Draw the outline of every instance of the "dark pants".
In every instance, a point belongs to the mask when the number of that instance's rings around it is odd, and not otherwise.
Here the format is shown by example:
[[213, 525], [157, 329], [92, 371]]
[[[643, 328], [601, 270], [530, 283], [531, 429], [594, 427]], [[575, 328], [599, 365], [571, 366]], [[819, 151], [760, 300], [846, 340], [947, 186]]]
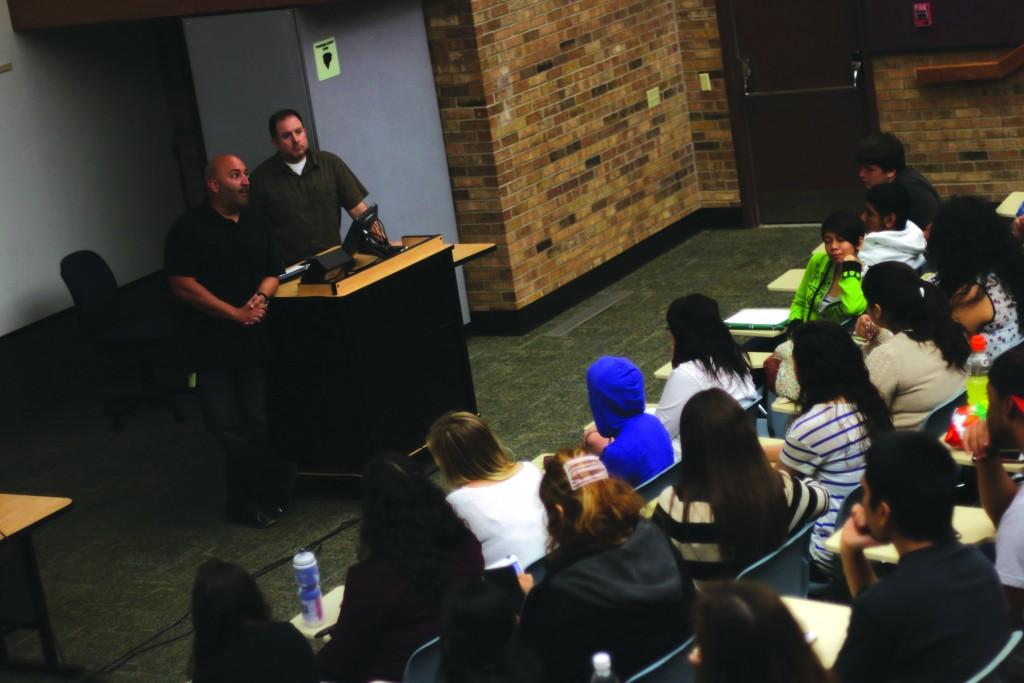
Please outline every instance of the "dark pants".
[[199, 373], [198, 384], [200, 402], [206, 426], [217, 439], [225, 453], [226, 473], [226, 504], [228, 516], [246, 516], [258, 509], [268, 510], [286, 505], [295, 468], [293, 464], [276, 456], [269, 446], [267, 411], [267, 383], [265, 367], [234, 369], [203, 370]]

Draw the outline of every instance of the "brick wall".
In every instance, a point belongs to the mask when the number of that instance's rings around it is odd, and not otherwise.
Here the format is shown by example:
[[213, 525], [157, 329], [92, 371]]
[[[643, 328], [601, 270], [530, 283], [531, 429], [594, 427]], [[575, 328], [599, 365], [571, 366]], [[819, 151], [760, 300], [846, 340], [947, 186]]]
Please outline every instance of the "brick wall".
[[926, 175], [944, 198], [954, 194], [977, 194], [1000, 201], [1011, 191], [1019, 190], [1024, 183], [1024, 168], [1021, 163], [1021, 151], [1024, 147], [1024, 70], [1000, 81], [980, 81], [918, 87], [913, 70], [918, 66], [994, 59], [1005, 54], [1006, 50], [931, 54], [889, 55], [874, 59], [874, 77], [881, 130], [895, 133], [905, 145], [908, 163]]
[[[718, 202], [729, 202], [728, 174], [712, 168], [715, 154], [726, 154], [720, 133], [720, 108], [714, 97], [693, 96], [687, 82], [710, 63], [716, 37], [706, 33], [681, 49], [681, 31], [698, 32], [714, 24], [714, 13], [689, 0], [427, 0], [425, 12], [461, 239], [494, 241], [500, 246], [494, 255], [466, 268], [471, 306], [474, 310], [511, 310], [524, 307], [701, 207], [695, 154], [707, 155], [707, 179]], [[663, 102], [648, 109], [646, 91], [658, 86]], [[712, 147], [694, 149], [695, 132]], [[690, 106], [700, 107], [692, 129]], [[683, 15], [691, 16], [693, 25], [681, 26]]]
[[[737, 206], [740, 202], [737, 170], [733, 145], [725, 80], [715, 5], [715, 0], [677, 0], [677, 13], [680, 44], [698, 177], [703, 207]], [[711, 91], [701, 92], [698, 78], [701, 72], [709, 73], [712, 86]]]

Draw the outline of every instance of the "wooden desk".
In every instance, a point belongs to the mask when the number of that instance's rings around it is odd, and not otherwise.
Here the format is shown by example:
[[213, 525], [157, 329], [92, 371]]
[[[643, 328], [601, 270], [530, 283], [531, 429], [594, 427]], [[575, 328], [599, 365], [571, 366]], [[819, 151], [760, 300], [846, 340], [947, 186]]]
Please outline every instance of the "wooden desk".
[[[960, 535], [960, 542], [967, 544], [976, 544], [994, 540], [997, 531], [982, 508], [963, 506], [955, 506], [953, 517], [953, 527]], [[865, 556], [870, 560], [893, 564], [898, 563], [899, 557], [894, 547], [890, 544], [866, 549]], [[840, 548], [839, 538], [841, 531], [836, 531], [826, 542], [826, 548], [833, 552], [839, 552]]]
[[797, 291], [805, 273], [805, 268], [789, 269], [766, 286], [769, 291], [793, 293]]
[[[765, 360], [773, 354], [770, 352], [748, 352], [751, 366], [754, 370], [762, 368]], [[654, 372], [654, 378], [663, 381], [668, 379], [671, 374], [672, 369], [671, 362], [669, 362], [659, 368]]]
[[[972, 457], [962, 450], [954, 448], [948, 444], [941, 438], [940, 443], [950, 451], [952, 458], [956, 464], [967, 467], [976, 467], [977, 463], [973, 461]], [[1003, 463], [1004, 470], [1012, 474], [1024, 472], [1024, 461], [1008, 461], [1004, 460]]]
[[[69, 508], [73, 502], [68, 498], [0, 493], [0, 530], [5, 536], [0, 542], [0, 575], [4, 585], [0, 587], [0, 669], [44, 672], [60, 675], [78, 675], [82, 668], [61, 664], [47, 607], [36, 555], [31, 535], [33, 529]], [[9, 658], [2, 643], [5, 628], [36, 630], [39, 636], [43, 654], [43, 662], [14, 661]]]
[[997, 214], [1004, 217], [1012, 218], [1016, 216], [1017, 211], [1024, 200], [1024, 192], [1018, 191], [1016, 192], [1011, 192], [999, 205], [996, 210]]
[[783, 397], [779, 397], [771, 404], [771, 410], [776, 413], [788, 415], [797, 415], [799, 412], [797, 405], [789, 399]]
[[851, 612], [851, 608], [848, 606], [787, 596], [783, 596], [782, 600], [805, 633], [813, 633], [816, 637], [811, 645], [823, 666], [828, 670], [832, 667], [846, 638]]
[[297, 280], [283, 284], [276, 294], [268, 320], [276, 354], [269, 371], [268, 406], [272, 441], [277, 450], [299, 464], [301, 473], [359, 474], [368, 458], [387, 449], [408, 453], [420, 447], [432, 422], [451, 409], [478, 412], [455, 277], [455, 258], [462, 264], [495, 248], [490, 244], [447, 245], [440, 237], [433, 237], [332, 284], [301, 285]]
[[784, 334], [785, 330], [781, 329], [739, 329], [729, 328], [730, 333], [736, 337], [757, 337], [772, 338]]
[[[322, 596], [323, 622], [315, 626], [309, 626], [305, 622], [300, 612], [289, 621], [310, 642], [317, 640], [315, 637], [317, 633], [336, 624], [339, 616], [340, 608], [344, 593], [344, 585], [335, 588]], [[320, 640], [325, 643], [330, 641], [330, 635], [325, 635]]]

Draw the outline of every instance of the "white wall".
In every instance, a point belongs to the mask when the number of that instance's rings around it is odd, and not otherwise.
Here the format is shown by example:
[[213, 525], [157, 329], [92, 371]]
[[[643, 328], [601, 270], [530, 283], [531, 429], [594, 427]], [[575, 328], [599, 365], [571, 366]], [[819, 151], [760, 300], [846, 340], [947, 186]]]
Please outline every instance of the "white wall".
[[6, 7], [0, 9], [0, 63], [13, 62], [13, 71], [0, 75], [0, 292], [0, 334], [7, 333], [72, 305], [59, 273], [59, 260], [78, 248], [95, 250], [107, 260], [121, 285], [162, 268], [163, 237], [174, 218], [183, 210], [183, 201], [171, 144], [171, 128], [160, 80], [155, 41], [146, 26], [125, 25], [13, 34]]
[[[382, 219], [391, 238], [407, 234], [440, 234], [449, 242], [458, 242], [454, 206], [425, 26], [420, 0], [392, 0], [374, 3], [339, 3], [295, 9], [314, 120], [320, 148], [340, 154], [369, 190], [368, 202], [378, 202]], [[313, 44], [330, 37], [336, 38], [341, 76], [319, 82], [313, 57]], [[470, 320], [461, 267], [456, 270], [464, 320]], [[342, 214], [343, 235], [350, 220]]]

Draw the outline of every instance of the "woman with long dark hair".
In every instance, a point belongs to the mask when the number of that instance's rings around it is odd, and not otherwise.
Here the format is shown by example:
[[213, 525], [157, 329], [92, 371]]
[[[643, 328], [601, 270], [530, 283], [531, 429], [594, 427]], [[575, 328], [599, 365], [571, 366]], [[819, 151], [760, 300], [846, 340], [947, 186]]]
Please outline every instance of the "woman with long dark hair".
[[918, 429], [931, 411], [964, 390], [966, 378], [964, 367], [970, 351], [964, 330], [953, 320], [948, 299], [936, 285], [921, 280], [911, 266], [896, 262], [883, 262], [870, 269], [864, 278], [863, 288], [868, 304], [867, 314], [858, 319], [857, 333], [869, 341], [866, 351], [866, 363], [871, 379], [889, 408], [895, 429]]
[[312, 651], [305, 639], [291, 624], [272, 621], [270, 611], [257, 584], [245, 570], [231, 563], [213, 559], [203, 563], [197, 571], [192, 594], [193, 649], [189, 672], [195, 683], [315, 683], [319, 680]]
[[936, 282], [952, 303], [954, 318], [971, 334], [985, 334], [989, 354], [994, 358], [1024, 341], [1024, 311], [1020, 308], [1024, 297], [1024, 254], [1008, 228], [1007, 221], [999, 217], [990, 203], [974, 197], [954, 197], [943, 204], [933, 223], [927, 250], [929, 258], [936, 268]]
[[722, 389], [743, 405], [748, 405], [757, 399], [748, 357], [741, 347], [736, 343], [722, 320], [717, 302], [701, 294], [692, 294], [673, 301], [666, 312], [666, 320], [672, 340], [672, 372], [667, 380], [655, 413], [675, 443], [680, 437], [680, 414], [687, 402], [698, 392], [715, 387]]
[[591, 656], [598, 651], [610, 652], [614, 669], [622, 680], [685, 640], [689, 633], [689, 618], [694, 592], [692, 581], [672, 544], [661, 531], [640, 515], [644, 503], [627, 482], [610, 475], [599, 457], [564, 448], [547, 460], [539, 494], [547, 512], [551, 549], [547, 559], [547, 575], [528, 592], [523, 608], [519, 634], [522, 660], [538, 666], [536, 679], [556, 683], [586, 680], [591, 672]]
[[733, 577], [746, 566], [780, 546], [790, 532], [824, 513], [828, 507], [829, 495], [821, 485], [773, 469], [765, 457], [752, 422], [738, 403], [721, 389], [713, 388], [698, 393], [686, 405], [681, 415], [682, 455], [678, 481], [660, 494], [653, 521], [664, 529], [679, 550], [693, 579], [699, 581]]
[[342, 681], [401, 680], [407, 659], [417, 647], [438, 634], [440, 606], [446, 589], [458, 581], [482, 577], [483, 562], [480, 544], [446, 501], [443, 492], [406, 456], [391, 452], [372, 459], [364, 471], [364, 492], [358, 554], [359, 561], [348, 569], [343, 600], [331, 641], [316, 655], [322, 679]]
[[830, 494], [830, 510], [817, 522], [811, 541], [811, 556], [817, 569], [825, 576], [831, 575], [833, 554], [823, 546], [834, 530], [836, 514], [848, 494], [858, 486], [864, 466], [864, 454], [874, 438], [892, 429], [892, 423], [886, 404], [871, 381], [860, 349], [839, 325], [826, 321], [814, 321], [793, 330], [794, 348], [793, 352], [794, 366], [800, 386], [799, 406], [801, 413], [789, 427], [779, 459], [780, 467], [796, 476], [813, 478], [823, 484]]
[[691, 652], [690, 661], [695, 667], [697, 683], [829, 683], [834, 682], [834, 676], [825, 669], [807, 641], [804, 633], [778, 595], [766, 585], [752, 581], [710, 583], [702, 590], [694, 610], [696, 646]]

